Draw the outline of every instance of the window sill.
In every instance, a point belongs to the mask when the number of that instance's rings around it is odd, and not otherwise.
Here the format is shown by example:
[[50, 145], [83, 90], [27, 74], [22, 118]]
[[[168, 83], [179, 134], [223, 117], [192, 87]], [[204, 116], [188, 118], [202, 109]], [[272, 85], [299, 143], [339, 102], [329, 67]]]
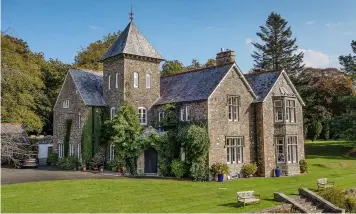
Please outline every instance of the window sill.
[[243, 162], [239, 163], [235, 163], [237, 162], [233, 163], [227, 162], [227, 165], [236, 165], [243, 164]]
[[294, 123], [290, 122], [286, 122], [280, 121], [281, 122], [275, 121], [275, 124], [278, 125], [299, 125], [299, 123], [296, 123], [292, 122]]

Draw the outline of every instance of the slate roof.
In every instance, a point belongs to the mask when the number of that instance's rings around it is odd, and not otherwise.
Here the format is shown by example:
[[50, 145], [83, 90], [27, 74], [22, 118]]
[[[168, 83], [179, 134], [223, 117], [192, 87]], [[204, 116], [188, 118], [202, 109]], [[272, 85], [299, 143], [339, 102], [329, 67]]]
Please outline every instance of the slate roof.
[[275, 70], [277, 71], [261, 72], [257, 72], [246, 74], [244, 74], [245, 77], [249, 84], [253, 90], [257, 97], [254, 102], [263, 102], [264, 99], [272, 88], [278, 78], [282, 72], [282, 70]]
[[161, 77], [160, 90], [161, 97], [159, 99], [154, 105], [178, 102], [184, 102], [209, 99], [208, 98], [213, 91], [218, 85], [225, 75], [231, 68], [234, 64], [225, 64], [227, 65], [216, 66], [178, 74], [166, 76]]
[[117, 55], [122, 54], [130, 54], [139, 56], [143, 56], [152, 58], [161, 59], [163, 60], [162, 56], [158, 53], [143, 35], [139, 31], [135, 24], [132, 22], [130, 22], [114, 43], [108, 50], [99, 60], [100, 61], [104, 60]]
[[103, 74], [99, 72], [92, 71], [80, 69], [70, 69], [69, 72], [73, 80], [75, 85], [81, 96], [85, 104], [89, 106], [106, 106], [105, 99], [104, 101], [103, 94], [102, 86], [103, 78]]

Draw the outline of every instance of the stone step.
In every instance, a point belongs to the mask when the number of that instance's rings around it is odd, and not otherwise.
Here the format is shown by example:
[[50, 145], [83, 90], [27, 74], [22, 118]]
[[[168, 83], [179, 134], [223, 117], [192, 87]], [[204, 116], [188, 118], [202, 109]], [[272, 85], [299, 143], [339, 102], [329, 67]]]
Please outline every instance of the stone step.
[[313, 202], [308, 200], [307, 198], [303, 197], [298, 195], [298, 196], [293, 197], [294, 200], [299, 203], [309, 211], [308, 213], [323, 213], [324, 210], [319, 208], [319, 204]]

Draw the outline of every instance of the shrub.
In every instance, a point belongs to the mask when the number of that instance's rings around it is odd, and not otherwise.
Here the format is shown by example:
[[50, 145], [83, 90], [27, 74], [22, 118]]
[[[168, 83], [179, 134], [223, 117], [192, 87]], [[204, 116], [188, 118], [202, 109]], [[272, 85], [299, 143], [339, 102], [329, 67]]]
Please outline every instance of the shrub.
[[229, 173], [229, 169], [227, 165], [228, 164], [218, 163], [214, 163], [211, 167], [211, 171], [214, 176], [218, 174], [227, 174]]
[[192, 165], [190, 169], [190, 172], [195, 181], [204, 181], [208, 179], [208, 170], [209, 172], [207, 165], [204, 160], [199, 160], [197, 161], [192, 163]]
[[54, 153], [52, 153], [48, 155], [47, 160], [47, 164], [50, 165], [56, 165], [58, 162], [58, 154]]
[[177, 159], [175, 160], [173, 160], [171, 164], [171, 170], [172, 172], [175, 177], [179, 178], [183, 177], [186, 172], [186, 166], [184, 162]]
[[300, 160], [299, 162], [300, 166], [300, 170], [303, 171], [308, 171], [308, 164], [306, 160]]
[[77, 157], [73, 156], [69, 156], [71, 157], [65, 157], [60, 159], [58, 163], [58, 167], [62, 169], [67, 170], [79, 169], [80, 167], [80, 163]]
[[347, 197], [345, 201], [345, 208], [347, 211], [348, 212], [352, 213], [356, 213], [356, 198], [354, 197], [349, 196], [351, 197]]
[[118, 169], [122, 169], [124, 165], [123, 161], [117, 158], [118, 159], [115, 159], [111, 160], [108, 164], [110, 168], [110, 169], [114, 170]]
[[244, 164], [242, 168], [242, 172], [243, 172], [245, 176], [249, 176], [255, 174], [257, 170], [257, 165], [254, 163], [250, 163], [252, 164]]
[[166, 160], [160, 160], [158, 164], [159, 171], [160, 175], [165, 176], [170, 176], [171, 172], [170, 165]]

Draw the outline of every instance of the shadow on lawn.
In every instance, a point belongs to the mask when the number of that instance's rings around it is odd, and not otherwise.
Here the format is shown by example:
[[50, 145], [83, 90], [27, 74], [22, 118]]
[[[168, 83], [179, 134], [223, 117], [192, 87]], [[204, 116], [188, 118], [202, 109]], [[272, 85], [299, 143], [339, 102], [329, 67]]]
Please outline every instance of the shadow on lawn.
[[347, 157], [343, 156], [349, 151], [356, 146], [356, 144], [355, 143], [351, 143], [339, 141], [324, 141], [326, 142], [318, 143], [309, 142], [305, 144], [305, 152], [308, 159], [320, 158], [335, 159], [356, 159], [356, 157]]

